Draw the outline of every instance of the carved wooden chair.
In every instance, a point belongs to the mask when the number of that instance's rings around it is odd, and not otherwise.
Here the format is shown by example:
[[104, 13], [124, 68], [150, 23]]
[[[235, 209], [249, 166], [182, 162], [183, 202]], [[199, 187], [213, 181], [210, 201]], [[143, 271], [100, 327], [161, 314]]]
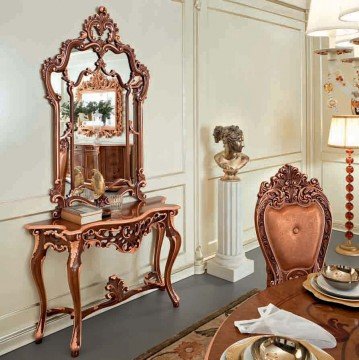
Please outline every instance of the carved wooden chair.
[[269, 181], [261, 184], [255, 209], [255, 224], [257, 236], [266, 261], [267, 273], [267, 286], [272, 286], [283, 282], [287, 280], [312, 273], [320, 270], [323, 264], [332, 228], [332, 218], [327, 197], [324, 195], [317, 179], [308, 180], [306, 175], [301, 173], [297, 168], [290, 165], [284, 165]]

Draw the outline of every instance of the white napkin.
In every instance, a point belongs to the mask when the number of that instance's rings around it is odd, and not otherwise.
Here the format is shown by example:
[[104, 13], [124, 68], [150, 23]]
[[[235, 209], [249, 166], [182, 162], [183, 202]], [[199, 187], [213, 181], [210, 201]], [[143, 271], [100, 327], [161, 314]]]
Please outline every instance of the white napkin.
[[308, 320], [287, 311], [278, 308], [272, 304], [270, 304], [264, 307], [257, 308], [261, 318], [257, 319], [239, 321], [235, 321], [234, 324], [240, 331], [242, 333], [271, 334], [293, 338], [300, 340], [305, 340], [314, 345], [320, 348], [335, 348], [337, 343], [334, 336], [320, 326]]

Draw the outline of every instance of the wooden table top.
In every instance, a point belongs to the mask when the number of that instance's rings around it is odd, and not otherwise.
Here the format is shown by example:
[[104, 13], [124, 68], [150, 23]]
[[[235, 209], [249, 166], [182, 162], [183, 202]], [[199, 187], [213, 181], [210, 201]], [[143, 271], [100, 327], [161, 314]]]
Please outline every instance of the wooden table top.
[[116, 226], [129, 223], [129, 222], [138, 221], [146, 217], [150, 213], [168, 210], [178, 210], [181, 206], [170, 204], [165, 204], [165, 197], [157, 196], [141, 201], [123, 204], [120, 217], [116, 219], [107, 218], [97, 222], [90, 223], [85, 225], [81, 225], [62, 219], [49, 219], [24, 225], [26, 230], [46, 229], [56, 229], [61, 230], [64, 234], [69, 235], [80, 233], [96, 226]]
[[359, 310], [330, 303], [326, 303], [317, 299], [310, 293], [303, 288], [302, 284], [305, 278], [298, 278], [273, 287], [268, 288], [253, 296], [238, 306], [238, 308], [229, 316], [218, 330], [211, 343], [206, 356], [206, 360], [219, 360], [226, 348], [237, 341], [253, 335], [251, 334], [241, 334], [238, 329], [234, 327], [234, 321], [259, 318], [258, 307], [266, 306], [271, 303], [280, 308], [301, 316], [318, 324], [334, 335], [338, 343], [336, 348], [332, 349], [325, 349], [325, 351], [338, 360], [359, 360]]

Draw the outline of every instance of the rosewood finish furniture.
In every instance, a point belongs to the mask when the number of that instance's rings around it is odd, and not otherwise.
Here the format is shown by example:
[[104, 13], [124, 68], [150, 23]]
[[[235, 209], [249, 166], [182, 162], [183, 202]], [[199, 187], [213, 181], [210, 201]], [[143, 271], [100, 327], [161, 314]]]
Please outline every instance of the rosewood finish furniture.
[[[31, 260], [31, 269], [40, 299], [40, 314], [35, 335], [36, 342], [40, 343], [43, 337], [46, 318], [60, 313], [69, 314], [73, 319], [73, 330], [70, 347], [72, 357], [78, 356], [81, 346], [82, 319], [96, 311], [123, 301], [136, 294], [154, 288], [167, 291], [175, 307], [179, 307], [179, 298], [173, 289], [171, 282], [171, 271], [181, 245], [181, 237], [174, 225], [174, 220], [179, 210], [179, 205], [166, 204], [164, 196], [147, 199], [142, 190], [146, 183], [143, 167], [143, 125], [142, 104], [146, 97], [149, 81], [149, 73], [146, 67], [137, 60], [133, 49], [120, 41], [117, 24], [110, 18], [105, 7], [101, 6], [96, 14], [86, 19], [79, 37], [62, 43], [59, 54], [45, 61], [41, 70], [46, 92], [46, 96], [53, 108], [54, 137], [54, 185], [50, 192], [50, 200], [57, 204], [52, 219], [26, 225], [26, 229], [34, 236], [34, 248]], [[120, 88], [123, 95], [121, 126], [117, 126], [118, 133], [106, 136], [107, 127], [103, 129], [103, 137], [119, 137], [116, 141], [122, 142], [121, 152], [117, 159], [115, 153], [101, 155], [103, 163], [111, 162], [115, 168], [112, 177], [117, 172], [122, 176], [105, 179], [107, 191], [95, 200], [84, 196], [93, 190], [91, 183], [84, 181], [80, 186], [74, 176], [77, 125], [78, 119], [75, 115], [75, 95], [77, 86], [83, 89], [82, 83], [86, 77], [99, 72], [112, 84], [116, 82], [116, 88]], [[91, 247], [107, 248], [113, 245], [118, 252], [133, 253], [138, 250], [145, 235], [149, 234], [152, 229], [156, 229], [153, 264], [153, 271], [144, 276], [144, 284], [137, 288], [129, 289], [122, 280], [115, 275], [110, 276], [106, 288], [108, 292], [104, 301], [84, 310], [81, 305], [80, 284], [81, 257], [84, 251]], [[67, 273], [69, 286], [73, 302], [73, 307], [60, 307], [48, 309], [47, 300], [42, 271], [42, 266], [49, 248], [59, 252], [68, 251]], [[106, 206], [114, 192], [118, 195], [132, 197], [133, 201], [124, 205], [120, 217], [104, 219], [100, 221], [81, 226], [61, 219], [61, 209], [76, 203], [85, 203]], [[123, 59], [119, 62], [121, 74], [112, 68], [108, 69], [105, 61], [107, 52], [112, 54], [112, 59], [121, 54], [127, 59], [127, 71], [123, 65]], [[160, 257], [163, 240], [165, 235], [169, 238], [170, 247], [163, 278], [160, 267]], [[83, 66], [73, 79], [73, 72], [68, 71], [67, 65], [75, 53], [77, 61], [83, 60]], [[60, 115], [60, 109], [66, 96], [69, 100], [70, 114], [65, 125]], [[89, 52], [98, 59], [89, 65]]]
[[272, 286], [293, 278], [319, 271], [323, 264], [331, 233], [332, 225], [332, 219], [328, 199], [324, 195], [317, 179], [308, 180], [306, 175], [301, 173], [297, 168], [290, 165], [284, 165], [269, 181], [261, 184], [255, 209], [255, 224], [257, 236], [266, 262], [267, 274], [267, 286]]
[[253, 335], [251, 334], [242, 334], [234, 325], [234, 321], [259, 318], [258, 307], [267, 306], [270, 302], [280, 308], [291, 312], [314, 322], [321, 326], [335, 336], [337, 343], [336, 348], [330, 349], [325, 349], [325, 351], [337, 360], [350, 360], [359, 359], [359, 313], [356, 309], [342, 306], [332, 305], [320, 302], [304, 289], [302, 284], [306, 277], [300, 277], [269, 288], [251, 297], [237, 307], [221, 326], [214, 337], [205, 357], [206, 360], [219, 360], [225, 349], [235, 342]]

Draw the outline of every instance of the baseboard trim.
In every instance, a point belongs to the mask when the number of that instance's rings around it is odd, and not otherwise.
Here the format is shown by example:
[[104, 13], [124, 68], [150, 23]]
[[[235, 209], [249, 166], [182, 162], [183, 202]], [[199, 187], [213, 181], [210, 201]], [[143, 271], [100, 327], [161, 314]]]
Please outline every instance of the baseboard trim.
[[[339, 221], [333, 221], [333, 230], [339, 231], [341, 232], [345, 232], [346, 230], [345, 226], [345, 222]], [[355, 235], [359, 235], [359, 231], [355, 229], [358, 227], [357, 224], [354, 224], [354, 229], [352, 230]]]
[[[259, 247], [259, 243], [257, 238], [255, 237], [246, 241], [246, 242], [243, 246], [245, 253], [249, 251], [253, 250]], [[203, 259], [205, 266], [206, 269], [207, 267], [207, 262], [213, 258], [214, 258], [216, 254], [215, 252], [207, 256]]]
[[[30, 343], [34, 342], [34, 333], [36, 324], [18, 330], [10, 334], [4, 336], [0, 338], [0, 356]], [[62, 314], [49, 318], [46, 322], [46, 330], [45, 337], [72, 325], [72, 321], [68, 315]], [[175, 271], [172, 275], [172, 282], [174, 283], [190, 276], [194, 275], [194, 265], [190, 264]], [[88, 316], [85, 320], [121, 305], [146, 295], [159, 289], [153, 289], [144, 293], [140, 293], [121, 303], [109, 308], [104, 309]], [[102, 297], [94, 301], [84, 305], [87, 306], [97, 305], [105, 299]]]

